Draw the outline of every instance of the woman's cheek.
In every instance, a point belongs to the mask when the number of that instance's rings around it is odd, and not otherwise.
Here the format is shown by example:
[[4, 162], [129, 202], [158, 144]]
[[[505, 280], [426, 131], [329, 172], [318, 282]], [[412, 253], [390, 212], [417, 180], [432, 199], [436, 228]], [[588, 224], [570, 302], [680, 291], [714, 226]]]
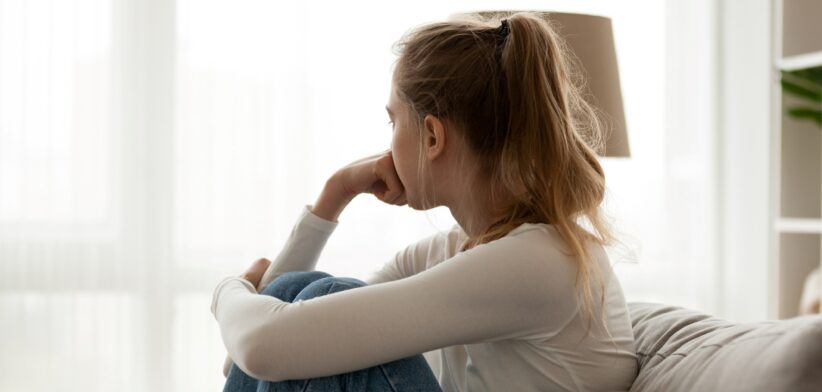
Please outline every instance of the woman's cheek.
[[406, 183], [403, 169], [403, 165], [401, 161], [402, 154], [398, 156], [395, 151], [393, 154], [394, 160], [394, 165], [395, 171], [398, 177], [404, 188]]
[[395, 130], [392, 137], [391, 146], [392, 155], [395, 169], [402, 182], [403, 179], [399, 170], [399, 168], [401, 165], [400, 161], [403, 157], [403, 154], [401, 150], [401, 145], [398, 139], [398, 134], [396, 130]]
[[397, 128], [394, 132], [392, 144], [392, 152], [394, 160], [395, 169], [398, 175], [399, 179], [406, 191], [414, 187], [416, 172], [416, 155], [418, 151], [413, 144], [417, 140], [409, 140], [407, 135], [401, 129]]

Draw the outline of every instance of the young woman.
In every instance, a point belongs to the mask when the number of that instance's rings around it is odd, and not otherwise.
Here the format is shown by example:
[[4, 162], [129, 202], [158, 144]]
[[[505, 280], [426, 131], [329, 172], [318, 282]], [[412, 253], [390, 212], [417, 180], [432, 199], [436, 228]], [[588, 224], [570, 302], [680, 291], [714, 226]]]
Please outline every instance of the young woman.
[[[567, 54], [548, 21], [523, 11], [501, 21], [453, 20], [429, 24], [414, 29], [401, 40], [387, 108], [394, 127], [391, 150], [350, 163], [330, 177], [315, 203], [304, 208], [284, 248], [272, 264], [261, 258], [243, 276], [225, 278], [215, 290], [211, 307], [229, 354], [226, 391], [446, 390], [463, 391], [628, 390], [637, 372], [632, 330], [621, 286], [613, 273], [604, 246], [614, 240], [599, 210], [605, 193], [605, 178], [596, 154], [603, 140], [593, 109], [582, 99]], [[384, 203], [423, 210], [446, 205], [458, 223], [446, 232], [433, 234], [405, 248], [365, 282], [314, 271], [320, 252], [346, 205], [359, 193], [371, 193]]]

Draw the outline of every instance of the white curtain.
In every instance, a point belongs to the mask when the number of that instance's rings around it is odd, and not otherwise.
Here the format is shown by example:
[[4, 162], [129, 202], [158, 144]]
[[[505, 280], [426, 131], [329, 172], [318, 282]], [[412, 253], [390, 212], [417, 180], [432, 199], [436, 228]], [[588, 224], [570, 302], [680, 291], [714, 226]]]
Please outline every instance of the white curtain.
[[[275, 2], [259, 0], [0, 0], [0, 329], [0, 390], [132, 391], [200, 391], [221, 389], [224, 349], [209, 307], [212, 289], [222, 277], [241, 273], [257, 257], [275, 257], [303, 205], [314, 202], [326, 178], [342, 165], [389, 147], [391, 130], [383, 108], [388, 98], [393, 44], [408, 28], [462, 11], [500, 8], [592, 12], [613, 18], [632, 154], [631, 159], [604, 159], [610, 190], [606, 204], [627, 247], [610, 250], [629, 300], [657, 300], [713, 311], [717, 300], [716, 277], [714, 150], [714, 12], [710, 1], [600, 1], [326, 2]], [[361, 195], [348, 206], [317, 267], [332, 274], [363, 278], [411, 242], [454, 223], [446, 208], [425, 213], [382, 205], [371, 195]]]

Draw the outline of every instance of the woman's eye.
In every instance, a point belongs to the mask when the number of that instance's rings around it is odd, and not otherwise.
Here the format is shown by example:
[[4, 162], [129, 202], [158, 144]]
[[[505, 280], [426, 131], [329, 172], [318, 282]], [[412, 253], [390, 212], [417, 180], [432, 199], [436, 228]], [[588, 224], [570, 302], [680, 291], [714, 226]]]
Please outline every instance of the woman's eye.
[[388, 122], [387, 124], [392, 126], [392, 127], [394, 126], [394, 122], [392, 121], [388, 121]]

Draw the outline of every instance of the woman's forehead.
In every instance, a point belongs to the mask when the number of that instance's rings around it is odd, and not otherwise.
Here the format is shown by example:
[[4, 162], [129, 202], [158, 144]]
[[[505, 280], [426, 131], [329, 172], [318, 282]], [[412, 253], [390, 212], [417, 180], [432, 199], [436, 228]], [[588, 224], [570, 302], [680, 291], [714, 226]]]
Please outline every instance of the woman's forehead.
[[392, 88], [391, 92], [389, 96], [389, 99], [385, 108], [389, 115], [393, 117], [397, 116], [403, 110], [402, 105], [399, 99], [396, 94]]
[[392, 110], [392, 111], [396, 109], [398, 99], [393, 82], [389, 90], [388, 106], [387, 104], [386, 108]]

